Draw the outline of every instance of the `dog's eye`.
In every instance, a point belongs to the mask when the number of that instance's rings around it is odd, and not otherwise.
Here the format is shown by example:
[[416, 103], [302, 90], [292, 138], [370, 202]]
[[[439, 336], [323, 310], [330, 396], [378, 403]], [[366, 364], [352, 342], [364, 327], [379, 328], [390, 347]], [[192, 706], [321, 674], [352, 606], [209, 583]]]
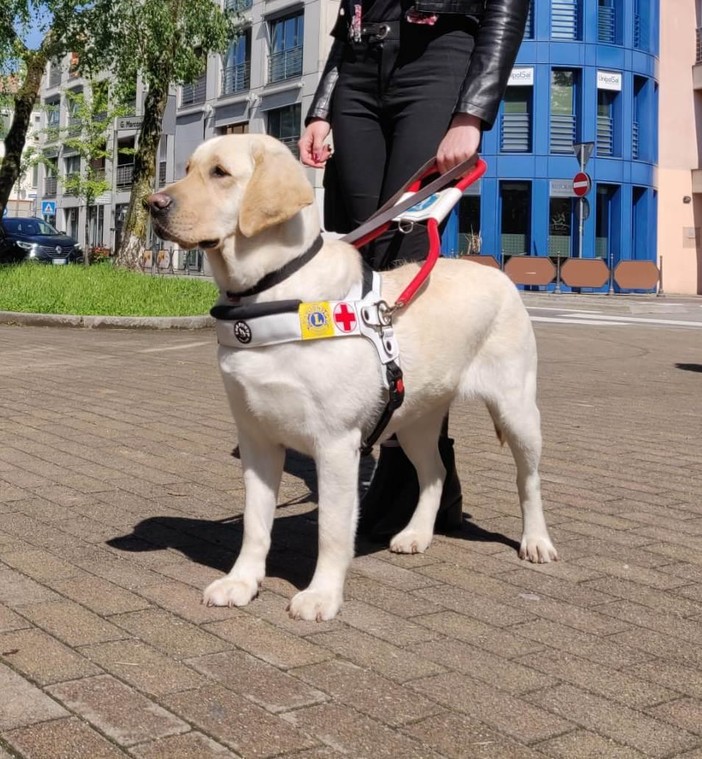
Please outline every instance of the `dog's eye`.
[[217, 165], [212, 169], [211, 174], [216, 177], [225, 177], [230, 176], [229, 172], [228, 172], [221, 166]]

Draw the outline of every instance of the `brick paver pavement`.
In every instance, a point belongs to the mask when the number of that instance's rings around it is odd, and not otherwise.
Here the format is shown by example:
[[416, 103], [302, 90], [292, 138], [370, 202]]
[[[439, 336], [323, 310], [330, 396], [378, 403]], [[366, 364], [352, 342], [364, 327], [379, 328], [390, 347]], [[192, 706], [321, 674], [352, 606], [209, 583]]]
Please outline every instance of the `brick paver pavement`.
[[[0, 758], [44, 759], [281, 757], [299, 759], [343, 757], [464, 757], [471, 759], [702, 757], [702, 329], [645, 322], [572, 324], [551, 310], [559, 301], [533, 300], [539, 309], [540, 395], [545, 441], [542, 471], [547, 518], [562, 561], [533, 567], [515, 556], [520, 527], [511, 456], [497, 445], [486, 410], [464, 403], [451, 414], [467, 514], [462, 532], [437, 539], [425, 556], [393, 556], [380, 546], [361, 544], [349, 577], [345, 605], [337, 620], [320, 624], [291, 621], [284, 612], [286, 600], [310, 579], [316, 546], [315, 478], [308, 460], [289, 455], [266, 581], [259, 597], [245, 610], [202, 607], [200, 589], [229, 567], [240, 543], [243, 488], [238, 464], [229, 454], [236, 440], [215, 362], [212, 331], [166, 332], [0, 326]], [[700, 301], [691, 301], [668, 319], [699, 318]]]

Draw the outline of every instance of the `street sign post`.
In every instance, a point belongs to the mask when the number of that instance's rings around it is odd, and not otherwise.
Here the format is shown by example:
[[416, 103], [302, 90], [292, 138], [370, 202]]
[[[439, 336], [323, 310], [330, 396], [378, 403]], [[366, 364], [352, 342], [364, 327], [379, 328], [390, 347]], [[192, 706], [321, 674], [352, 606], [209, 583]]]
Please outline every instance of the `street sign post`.
[[[578, 210], [579, 224], [578, 257], [582, 257], [582, 253], [584, 230], [584, 222], [589, 214], [589, 210], [584, 208], [585, 196], [591, 188], [591, 183], [590, 178], [585, 172], [585, 168], [593, 151], [595, 146], [595, 142], [582, 142], [573, 144], [574, 153], [579, 163], [580, 170], [575, 179], [578, 180], [578, 188], [574, 179], [573, 188], [574, 193], [579, 199], [579, 206]], [[584, 191], [579, 192], [583, 186], [581, 183], [585, 180], [586, 184]]]
[[41, 212], [42, 216], [47, 216], [51, 217], [56, 215], [56, 201], [51, 201], [43, 200], [41, 203]]

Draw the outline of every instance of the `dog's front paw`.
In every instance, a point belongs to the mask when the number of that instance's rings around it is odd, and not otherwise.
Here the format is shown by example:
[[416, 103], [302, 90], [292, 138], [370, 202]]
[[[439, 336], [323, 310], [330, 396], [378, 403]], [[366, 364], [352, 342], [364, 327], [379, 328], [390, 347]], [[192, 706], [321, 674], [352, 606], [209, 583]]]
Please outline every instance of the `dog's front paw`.
[[249, 603], [258, 593], [258, 583], [255, 581], [248, 581], [240, 578], [238, 579], [226, 576], [211, 583], [205, 590], [203, 596], [203, 603], [209, 606], [243, 606]]
[[296, 594], [291, 600], [287, 608], [290, 616], [295, 619], [320, 622], [333, 619], [341, 607], [342, 597], [335, 594], [317, 590], [307, 589]]
[[423, 534], [416, 530], [410, 529], [405, 529], [393, 537], [390, 543], [390, 551], [397, 553], [409, 554], [422, 553], [426, 551], [430, 544], [433, 536], [431, 533], [427, 534]]
[[525, 535], [522, 539], [519, 551], [519, 558], [526, 559], [533, 563], [547, 563], [558, 560], [558, 554], [550, 539], [547, 535]]

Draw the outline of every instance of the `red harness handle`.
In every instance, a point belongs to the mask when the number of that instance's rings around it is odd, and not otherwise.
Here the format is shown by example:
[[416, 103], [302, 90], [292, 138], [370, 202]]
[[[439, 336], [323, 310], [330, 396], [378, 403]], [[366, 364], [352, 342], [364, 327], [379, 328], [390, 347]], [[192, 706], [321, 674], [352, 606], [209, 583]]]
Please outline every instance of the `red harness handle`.
[[[448, 201], [442, 204], [436, 202], [427, 209], [427, 230], [429, 241], [429, 252], [419, 271], [398, 298], [391, 311], [399, 309], [407, 305], [427, 279], [440, 255], [440, 244], [439, 223], [445, 218], [467, 188], [484, 175], [487, 165], [484, 160], [478, 159], [463, 176], [456, 180], [451, 187], [444, 188], [438, 192], [437, 197], [444, 193], [451, 192], [451, 196], [445, 195]], [[431, 166], [418, 177], [411, 179], [406, 192], [415, 193], [420, 190], [422, 181], [432, 175], [437, 173], [435, 161]], [[360, 247], [375, 239], [390, 227], [391, 222], [386, 222], [353, 243], [356, 247]], [[408, 209], [407, 214], [411, 213], [413, 209]]]

